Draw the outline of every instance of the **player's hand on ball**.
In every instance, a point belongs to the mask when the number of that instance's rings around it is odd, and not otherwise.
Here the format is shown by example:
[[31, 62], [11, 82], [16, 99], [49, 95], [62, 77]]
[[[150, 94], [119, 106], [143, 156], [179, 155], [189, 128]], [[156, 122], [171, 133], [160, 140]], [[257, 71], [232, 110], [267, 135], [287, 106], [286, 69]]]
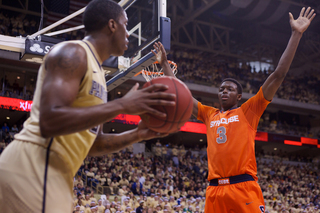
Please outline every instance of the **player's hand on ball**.
[[155, 138], [165, 137], [169, 135], [166, 133], [158, 133], [147, 128], [147, 127], [141, 120], [138, 125], [138, 136], [140, 140], [149, 140]]
[[152, 46], [155, 48], [155, 51], [153, 50], [150, 51], [155, 55], [157, 60], [161, 66], [166, 62], [167, 62], [167, 59], [166, 52], [161, 42], [154, 42], [156, 43]]
[[166, 114], [159, 111], [151, 107], [156, 105], [163, 106], [175, 106], [176, 95], [168, 93], [162, 92], [168, 89], [168, 86], [163, 84], [154, 84], [142, 89], [138, 90], [139, 85], [138, 83], [133, 86], [131, 90], [122, 98], [120, 103], [122, 106], [126, 114], [137, 115], [148, 113], [155, 115], [155, 116], [166, 117]]
[[294, 20], [293, 14], [289, 13], [290, 23], [292, 30], [297, 32], [302, 33], [307, 30], [311, 22], [314, 18], [317, 15], [314, 13], [314, 9], [310, 10], [312, 9], [309, 7], [306, 9], [303, 7], [298, 18], [299, 19]]

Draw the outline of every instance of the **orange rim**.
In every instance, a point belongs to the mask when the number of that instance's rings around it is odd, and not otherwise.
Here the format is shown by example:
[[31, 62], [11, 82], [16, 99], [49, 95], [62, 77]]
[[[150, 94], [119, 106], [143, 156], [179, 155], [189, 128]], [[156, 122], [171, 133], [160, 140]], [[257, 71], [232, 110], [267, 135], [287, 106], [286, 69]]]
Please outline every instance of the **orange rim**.
[[[139, 72], [134, 75], [134, 76], [138, 76], [138, 75], [142, 74], [143, 71], [145, 72], [145, 74], [150, 76], [151, 75], [163, 75], [163, 72], [154, 72], [145, 70], [139, 71], [141, 72]], [[176, 63], [172, 61], [168, 61], [169, 64], [173, 65], [173, 67], [172, 72], [173, 72], [177, 69], [177, 65]], [[160, 64], [158, 63], [160, 62], [156, 61], [152, 64]]]
[[152, 72], [144, 70], [143, 70], [138, 73], [146, 72], [144, 74], [149, 76], [152, 75], [163, 75], [163, 72]]

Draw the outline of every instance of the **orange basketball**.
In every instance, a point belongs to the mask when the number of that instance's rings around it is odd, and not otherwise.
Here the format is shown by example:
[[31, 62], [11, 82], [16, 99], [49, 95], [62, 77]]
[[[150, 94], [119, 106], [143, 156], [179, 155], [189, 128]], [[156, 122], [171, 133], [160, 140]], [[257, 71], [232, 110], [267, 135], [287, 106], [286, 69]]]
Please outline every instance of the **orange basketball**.
[[164, 92], [175, 94], [176, 96], [176, 106], [152, 106], [156, 109], [167, 114], [165, 118], [152, 115], [148, 113], [141, 115], [140, 116], [142, 120], [148, 127], [150, 129], [157, 132], [164, 133], [172, 133], [178, 131], [189, 119], [192, 113], [193, 107], [193, 98], [191, 93], [187, 86], [183, 82], [178, 79], [173, 77], [165, 76], [166, 77], [161, 77], [153, 79], [151, 81], [144, 84], [144, 88], [153, 84], [158, 83], [167, 85], [170, 88]]

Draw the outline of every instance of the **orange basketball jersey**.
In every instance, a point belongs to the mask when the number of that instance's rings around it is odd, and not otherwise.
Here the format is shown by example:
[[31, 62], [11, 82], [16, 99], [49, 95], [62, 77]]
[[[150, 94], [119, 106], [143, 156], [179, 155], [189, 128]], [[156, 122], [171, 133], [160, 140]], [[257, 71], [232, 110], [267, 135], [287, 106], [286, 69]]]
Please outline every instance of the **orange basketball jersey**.
[[219, 109], [203, 105], [198, 101], [198, 120], [205, 122], [207, 129], [207, 137], [208, 145], [207, 149], [208, 157], [208, 167], [209, 171], [208, 180], [244, 174], [248, 174], [253, 176], [257, 181], [257, 168], [256, 164], [254, 140], [259, 120], [265, 109], [270, 102], [265, 99], [263, 95], [262, 88], [260, 88], [259, 92], [239, 107], [221, 113]]

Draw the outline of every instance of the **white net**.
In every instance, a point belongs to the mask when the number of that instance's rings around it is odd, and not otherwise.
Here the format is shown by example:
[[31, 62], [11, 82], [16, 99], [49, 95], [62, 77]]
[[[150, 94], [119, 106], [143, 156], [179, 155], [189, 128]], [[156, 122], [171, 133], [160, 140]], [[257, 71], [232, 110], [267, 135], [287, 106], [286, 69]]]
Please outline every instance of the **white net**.
[[[162, 69], [157, 61], [155, 62], [141, 71], [141, 73], [146, 80], [148, 82], [155, 78], [157, 78], [165, 75], [164, 74], [162, 71]], [[171, 69], [174, 75], [176, 75], [177, 71], [177, 64], [172, 61], [168, 61]]]

